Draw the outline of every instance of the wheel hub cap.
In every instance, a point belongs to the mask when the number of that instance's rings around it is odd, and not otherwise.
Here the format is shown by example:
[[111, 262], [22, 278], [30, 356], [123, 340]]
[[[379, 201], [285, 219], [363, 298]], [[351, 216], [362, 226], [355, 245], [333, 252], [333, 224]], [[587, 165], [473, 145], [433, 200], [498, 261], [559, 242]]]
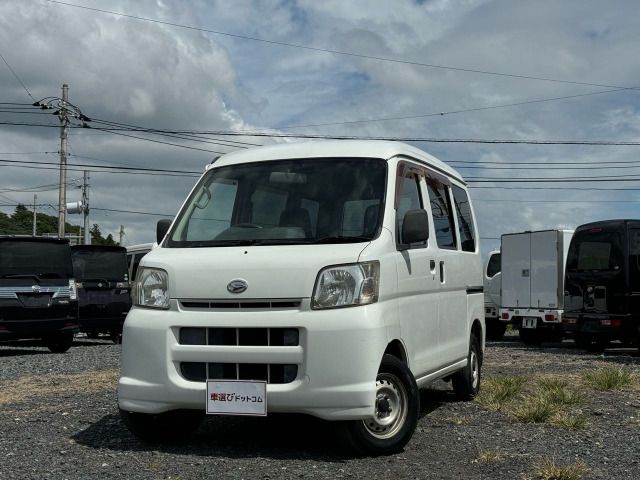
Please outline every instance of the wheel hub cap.
[[378, 375], [376, 383], [376, 398], [374, 416], [363, 420], [364, 426], [372, 436], [382, 439], [392, 437], [401, 429], [405, 422], [408, 408], [408, 398], [406, 390], [402, 383], [395, 375], [384, 373]]

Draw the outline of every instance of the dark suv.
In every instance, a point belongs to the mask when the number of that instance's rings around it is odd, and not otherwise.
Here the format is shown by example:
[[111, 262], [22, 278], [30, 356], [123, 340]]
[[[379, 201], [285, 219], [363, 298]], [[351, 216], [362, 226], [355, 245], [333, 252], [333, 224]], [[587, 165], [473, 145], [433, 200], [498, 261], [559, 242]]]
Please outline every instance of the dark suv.
[[563, 319], [563, 329], [574, 338], [578, 346], [594, 351], [601, 350], [607, 347], [610, 341], [619, 340], [624, 344], [635, 345], [640, 344], [640, 220], [609, 220], [582, 225], [575, 230], [568, 253], [566, 269], [565, 294], [565, 313]]
[[40, 339], [52, 352], [61, 353], [67, 351], [73, 343], [73, 335], [78, 329], [78, 305], [71, 258], [71, 250], [67, 240], [32, 237], [19, 237], [1, 236], [0, 241], [0, 341], [6, 341], [22, 339]]
[[130, 289], [128, 274], [128, 267], [125, 248], [116, 246], [83, 245], [71, 246], [74, 272], [77, 282], [79, 300], [80, 322], [80, 331], [85, 332], [91, 338], [97, 338], [99, 333], [109, 333], [115, 342], [119, 341], [124, 320], [131, 306]]

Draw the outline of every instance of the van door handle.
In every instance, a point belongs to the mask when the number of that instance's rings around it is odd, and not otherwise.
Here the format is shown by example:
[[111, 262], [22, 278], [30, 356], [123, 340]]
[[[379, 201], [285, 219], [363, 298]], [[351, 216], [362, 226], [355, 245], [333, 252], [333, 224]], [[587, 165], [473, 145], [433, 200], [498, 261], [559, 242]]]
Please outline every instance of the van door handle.
[[436, 264], [435, 260], [431, 259], [430, 262], [430, 273], [433, 275], [437, 274], [436, 273]]
[[444, 283], [445, 281], [445, 268], [444, 261], [440, 261], [440, 265], [439, 263], [440, 269], [440, 279], [441, 283]]

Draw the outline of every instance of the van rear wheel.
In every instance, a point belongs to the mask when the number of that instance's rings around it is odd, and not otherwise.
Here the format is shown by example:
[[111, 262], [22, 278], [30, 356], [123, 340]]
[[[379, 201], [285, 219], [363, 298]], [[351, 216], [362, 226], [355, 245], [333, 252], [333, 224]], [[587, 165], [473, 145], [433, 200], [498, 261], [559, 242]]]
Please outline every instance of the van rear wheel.
[[452, 385], [456, 396], [459, 400], [468, 401], [473, 399], [478, 393], [480, 389], [482, 359], [479, 341], [475, 335], [471, 335], [467, 363], [464, 368], [453, 374], [452, 379]]
[[186, 438], [198, 429], [203, 419], [204, 415], [201, 411], [187, 410], [179, 410], [167, 412], [159, 414], [147, 414], [135, 412], [131, 412], [120, 409], [120, 416], [123, 422], [130, 431], [137, 437], [147, 443], [160, 443], [175, 440], [180, 440]]
[[397, 358], [391, 355], [384, 355], [379, 370], [376, 380], [376, 395], [374, 415], [362, 420], [340, 422], [336, 425], [338, 434], [343, 443], [350, 449], [360, 454], [377, 456], [394, 453], [401, 451], [411, 438], [416, 428], [419, 412], [419, 392], [415, 379], [407, 366]]

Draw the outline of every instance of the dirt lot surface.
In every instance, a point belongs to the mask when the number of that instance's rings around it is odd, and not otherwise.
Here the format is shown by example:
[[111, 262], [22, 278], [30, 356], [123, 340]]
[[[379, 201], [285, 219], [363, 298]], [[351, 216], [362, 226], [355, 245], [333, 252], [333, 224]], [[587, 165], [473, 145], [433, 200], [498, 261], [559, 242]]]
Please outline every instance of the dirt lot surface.
[[[354, 458], [335, 446], [330, 425], [314, 419], [296, 416], [270, 416], [265, 419], [210, 418], [188, 443], [157, 446], [142, 444], [129, 433], [118, 419], [116, 389], [120, 347], [105, 341], [79, 340], [67, 354], [53, 354], [36, 346], [0, 346], [0, 479], [76, 479], [99, 478], [157, 479], [234, 478], [259, 479], [300, 478], [487, 479], [640, 479], [640, 359], [637, 350], [612, 350], [601, 356], [576, 350], [570, 342], [532, 350], [514, 340], [488, 344], [483, 372], [484, 392], [477, 401], [466, 403], [456, 402], [447, 384], [441, 382], [422, 392], [422, 416], [413, 439], [401, 454], [375, 458]], [[584, 374], [606, 367], [618, 367], [632, 379], [616, 391], [597, 391]], [[552, 477], [552, 467], [563, 468]], [[554, 397], [551, 407], [543, 400]]]

